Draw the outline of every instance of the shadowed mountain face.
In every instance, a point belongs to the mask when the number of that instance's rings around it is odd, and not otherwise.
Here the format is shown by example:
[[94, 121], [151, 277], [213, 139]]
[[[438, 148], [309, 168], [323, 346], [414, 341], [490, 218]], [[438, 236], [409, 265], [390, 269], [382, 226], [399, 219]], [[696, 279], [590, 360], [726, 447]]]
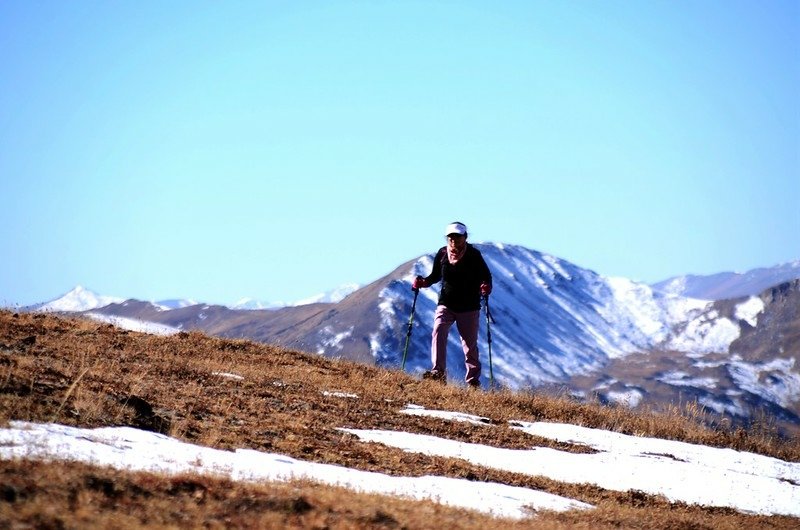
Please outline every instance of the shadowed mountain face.
[[[749, 419], [755, 410], [768, 409], [788, 422], [798, 422], [800, 383], [798, 356], [798, 281], [773, 287], [760, 296], [714, 301], [700, 300], [654, 290], [650, 286], [621, 278], [605, 277], [561, 259], [518, 246], [488, 244], [478, 245], [493, 274], [494, 290], [489, 302], [495, 321], [492, 325], [492, 358], [495, 381], [506, 387], [520, 389], [565, 384], [572, 393], [630, 405], [675, 403], [693, 398], [716, 413]], [[315, 353], [399, 368], [413, 300], [410, 284], [414, 276], [431, 272], [432, 254], [405, 263], [386, 276], [358, 290], [337, 303], [320, 303], [269, 310], [246, 311], [201, 304], [173, 309], [133, 300], [109, 305], [91, 312], [124, 317], [132, 317], [185, 330], [196, 329], [223, 337], [252, 339]], [[433, 316], [438, 298], [438, 286], [419, 291], [405, 370], [417, 374], [428, 368]], [[453, 330], [448, 348], [448, 374], [452, 382], [464, 379], [464, 364], [458, 334]], [[482, 315], [480, 345], [485, 377], [489, 375], [485, 320]]]
[[793, 280], [770, 288], [764, 291], [760, 296], [766, 307], [764, 313], [758, 320], [755, 326], [749, 325], [742, 327], [742, 334], [731, 346], [731, 352], [741, 355], [745, 360], [755, 362], [768, 362], [775, 359], [800, 359], [800, 280]]

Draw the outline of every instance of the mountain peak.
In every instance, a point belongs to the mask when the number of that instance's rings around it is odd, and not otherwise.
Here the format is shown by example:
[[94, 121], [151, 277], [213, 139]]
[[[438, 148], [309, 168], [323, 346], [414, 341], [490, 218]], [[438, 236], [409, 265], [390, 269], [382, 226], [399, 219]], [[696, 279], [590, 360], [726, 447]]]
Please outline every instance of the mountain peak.
[[71, 290], [63, 295], [43, 304], [33, 307], [38, 311], [61, 312], [76, 312], [85, 311], [102, 307], [114, 303], [121, 303], [124, 299], [120, 298], [100, 295], [79, 284]]

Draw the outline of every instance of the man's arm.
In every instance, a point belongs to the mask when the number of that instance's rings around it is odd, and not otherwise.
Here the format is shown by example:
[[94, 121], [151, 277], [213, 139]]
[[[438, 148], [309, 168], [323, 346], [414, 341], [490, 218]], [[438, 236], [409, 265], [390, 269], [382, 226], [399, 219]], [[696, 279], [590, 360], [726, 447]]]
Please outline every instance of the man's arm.
[[431, 273], [426, 277], [422, 279], [424, 287], [428, 287], [442, 280], [441, 271], [441, 261], [444, 257], [444, 253], [446, 252], [446, 248], [441, 248], [437, 253], [434, 258], [433, 263], [433, 267]]

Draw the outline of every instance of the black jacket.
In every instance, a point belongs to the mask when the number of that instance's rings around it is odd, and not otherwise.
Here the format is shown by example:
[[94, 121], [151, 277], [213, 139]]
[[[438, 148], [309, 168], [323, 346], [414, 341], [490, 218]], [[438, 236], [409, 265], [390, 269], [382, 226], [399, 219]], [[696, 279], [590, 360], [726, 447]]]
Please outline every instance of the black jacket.
[[480, 310], [481, 306], [480, 284], [485, 283], [491, 285], [492, 279], [490, 271], [479, 250], [467, 243], [466, 253], [456, 265], [451, 265], [447, 257], [447, 247], [442, 247], [435, 255], [432, 273], [424, 279], [428, 286], [442, 281], [442, 287], [438, 303], [455, 312]]

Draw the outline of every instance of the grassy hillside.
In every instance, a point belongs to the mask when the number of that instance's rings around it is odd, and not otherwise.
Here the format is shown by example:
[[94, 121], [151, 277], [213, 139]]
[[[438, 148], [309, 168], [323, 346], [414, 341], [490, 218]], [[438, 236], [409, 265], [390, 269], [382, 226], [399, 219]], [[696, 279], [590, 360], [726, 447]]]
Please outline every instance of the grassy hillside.
[[[196, 332], [160, 337], [121, 330], [105, 324], [40, 314], [16, 314], [0, 310], [0, 425], [16, 419], [90, 427], [127, 425], [163, 433], [188, 442], [223, 449], [247, 448], [392, 475], [439, 475], [535, 488], [597, 505], [590, 512], [541, 513], [526, 521], [507, 521], [426, 502], [415, 502], [304, 483], [278, 484], [245, 484], [199, 476], [168, 477], [89, 467], [83, 464], [0, 461], [0, 527], [210, 527], [421, 528], [603, 528], [620, 527], [672, 528], [797, 527], [797, 518], [749, 516], [730, 510], [671, 504], [661, 497], [632, 492], [617, 492], [484, 468], [458, 460], [414, 454], [376, 444], [361, 443], [338, 427], [399, 430], [506, 448], [529, 448], [533, 444], [577, 451], [581, 448], [534, 437], [509, 428], [507, 420], [556, 421], [761, 453], [800, 462], [800, 444], [772, 436], [769, 430], [724, 432], [704, 427], [692, 417], [693, 407], [666, 415], [642, 413], [538, 395], [479, 392], [412, 378], [402, 373], [249, 342], [213, 338]], [[492, 420], [493, 429], [397, 413], [408, 403], [484, 416]], [[336, 392], [358, 395], [352, 399], [331, 395]]]

